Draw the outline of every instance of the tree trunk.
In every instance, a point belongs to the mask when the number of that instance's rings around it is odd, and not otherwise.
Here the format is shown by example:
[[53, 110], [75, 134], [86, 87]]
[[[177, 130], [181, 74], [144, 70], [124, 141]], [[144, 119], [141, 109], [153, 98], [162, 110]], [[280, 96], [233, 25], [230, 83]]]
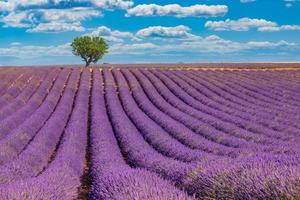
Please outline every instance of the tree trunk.
[[91, 63], [92, 62], [86, 61], [86, 63], [85, 67], [89, 67]]
[[92, 62], [92, 58], [88, 58], [90, 59], [86, 60], [86, 67], [89, 67]]

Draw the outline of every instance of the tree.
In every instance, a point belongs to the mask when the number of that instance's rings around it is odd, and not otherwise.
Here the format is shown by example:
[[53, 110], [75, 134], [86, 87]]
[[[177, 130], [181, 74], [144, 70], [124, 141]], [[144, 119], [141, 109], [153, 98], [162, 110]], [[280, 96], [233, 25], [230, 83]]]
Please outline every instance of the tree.
[[104, 55], [104, 54], [108, 52], [108, 46], [104, 39], [100, 37], [96, 37], [84, 36], [83, 37], [79, 37], [75, 38], [71, 45], [73, 49], [72, 51], [74, 55], [79, 56], [85, 61], [87, 67], [92, 63], [97, 63], [97, 61], [101, 59]]

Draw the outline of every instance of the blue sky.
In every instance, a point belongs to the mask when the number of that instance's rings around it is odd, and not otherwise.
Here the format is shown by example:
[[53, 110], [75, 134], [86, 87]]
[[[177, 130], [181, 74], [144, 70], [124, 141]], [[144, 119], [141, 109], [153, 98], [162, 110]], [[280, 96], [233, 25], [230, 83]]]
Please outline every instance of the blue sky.
[[0, 65], [33, 65], [56, 64], [70, 64], [81, 63], [81, 59], [72, 55], [70, 43], [74, 37], [85, 35], [99, 35], [106, 39], [110, 46], [109, 53], [99, 62], [118, 63], [206, 62], [255, 61], [298, 61], [300, 50], [300, 0], [191, 0], [187, 1], [171, 0], [159, 0], [155, 1], [145, 0], [0, 0]]

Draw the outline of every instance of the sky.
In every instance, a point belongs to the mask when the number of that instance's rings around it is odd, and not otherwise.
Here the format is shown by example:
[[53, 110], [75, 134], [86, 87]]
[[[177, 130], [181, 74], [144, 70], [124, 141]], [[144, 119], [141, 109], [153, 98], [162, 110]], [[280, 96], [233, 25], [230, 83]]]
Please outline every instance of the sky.
[[99, 63], [159, 63], [198, 62], [249, 62], [280, 61], [300, 61], [300, 0], [158, 0], [154, 1], [146, 0], [0, 0], [0, 65], [31, 65], [76, 64], [82, 63], [81, 59], [73, 55], [70, 45], [74, 38], [85, 35], [102, 37], [109, 43], [109, 52]]

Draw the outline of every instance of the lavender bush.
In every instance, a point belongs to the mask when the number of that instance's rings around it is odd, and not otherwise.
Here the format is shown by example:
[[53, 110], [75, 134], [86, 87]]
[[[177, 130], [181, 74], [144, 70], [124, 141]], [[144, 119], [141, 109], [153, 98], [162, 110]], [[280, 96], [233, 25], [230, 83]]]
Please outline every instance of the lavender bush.
[[300, 113], [300, 80], [300, 70], [283, 70], [279, 71], [265, 70], [248, 71], [241, 69], [232, 71], [211, 69], [153, 68], [149, 69], [136, 67], [112, 68], [71, 68], [41, 67], [36, 69], [30, 68], [3, 68], [0, 79], [0, 199], [46, 199], [54, 200], [67, 199], [142, 200], [146, 199], [155, 200], [225, 199], [234, 200], [239, 199], [252, 200], [259, 199], [298, 200], [300, 196]]

